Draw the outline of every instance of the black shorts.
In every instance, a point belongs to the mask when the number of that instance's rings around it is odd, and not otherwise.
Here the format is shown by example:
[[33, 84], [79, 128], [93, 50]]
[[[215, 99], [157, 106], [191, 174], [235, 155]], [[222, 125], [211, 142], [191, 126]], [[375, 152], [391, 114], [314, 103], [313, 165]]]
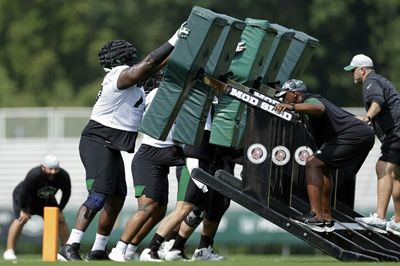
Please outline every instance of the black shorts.
[[162, 206], [168, 205], [168, 176], [170, 167], [184, 165], [185, 162], [182, 148], [178, 146], [174, 146], [163, 148], [159, 148], [144, 144], [143, 143], [133, 158], [131, 167], [132, 171], [133, 181], [135, 189], [135, 197], [139, 197], [143, 195], [156, 201]]
[[126, 196], [127, 192], [124, 164], [123, 159], [119, 150], [110, 149], [103, 144], [96, 142], [85, 137], [81, 137], [79, 147], [80, 157], [86, 171], [86, 185], [89, 192], [92, 191], [109, 195], [119, 195]]
[[339, 144], [332, 142], [325, 143], [315, 154], [316, 158], [317, 158], [323, 162], [329, 167], [335, 169], [339, 168], [349, 174], [356, 175], [359, 170], [364, 162], [369, 152], [372, 149], [375, 139], [376, 138], [372, 135], [365, 140], [365, 141], [361, 143], [351, 144]]
[[[56, 199], [54, 198], [50, 198], [52, 199], [47, 199], [47, 200], [46, 204], [40, 204], [32, 205], [28, 206], [27, 211], [32, 215], [40, 215], [42, 218], [44, 214], [44, 207], [58, 207], [58, 204]], [[20, 216], [21, 209], [20, 204], [20, 197], [18, 192], [17, 194], [15, 190], [14, 189], [13, 196], [13, 209], [15, 218], [18, 219]]]
[[394, 134], [390, 136], [385, 138], [382, 144], [381, 149], [381, 155], [379, 158], [379, 160], [392, 163], [398, 165], [400, 165], [400, 137], [396, 134]]
[[189, 145], [187, 143], [184, 147], [184, 151], [185, 157], [195, 158], [208, 161], [214, 161], [215, 159], [216, 148], [217, 146], [213, 144], [209, 143], [210, 133], [210, 131], [206, 130], [205, 129], [204, 134], [201, 143], [198, 145]]
[[214, 222], [219, 222], [226, 211], [229, 207], [230, 203], [230, 199], [222, 194], [215, 190], [211, 190], [210, 193], [211, 194], [208, 200], [205, 218], [209, 221]]
[[202, 192], [193, 181], [188, 175], [187, 168], [183, 166], [181, 177], [178, 190], [178, 196], [177, 200], [186, 202], [191, 203], [201, 210], [205, 210], [207, 220], [214, 222], [219, 222], [225, 212], [228, 208], [230, 204], [230, 199], [218, 192], [209, 187], [206, 193]]
[[201, 208], [208, 208], [204, 205], [208, 202], [208, 198], [210, 195], [210, 188], [208, 188], [209, 191], [205, 193], [195, 184], [189, 174], [189, 172], [186, 166], [182, 166], [177, 173], [179, 177], [177, 201], [182, 201], [186, 202], [191, 203], [197, 206], [204, 206]]

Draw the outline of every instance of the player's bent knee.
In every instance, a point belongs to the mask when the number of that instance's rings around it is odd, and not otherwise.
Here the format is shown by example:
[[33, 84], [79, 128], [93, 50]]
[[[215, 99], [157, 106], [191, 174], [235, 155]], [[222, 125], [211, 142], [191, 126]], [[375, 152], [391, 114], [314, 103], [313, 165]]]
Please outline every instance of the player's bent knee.
[[86, 201], [83, 204], [86, 208], [84, 215], [85, 218], [89, 220], [94, 218], [98, 211], [102, 209], [105, 204], [107, 196], [105, 194], [101, 193], [94, 192], [90, 192], [88, 197]]

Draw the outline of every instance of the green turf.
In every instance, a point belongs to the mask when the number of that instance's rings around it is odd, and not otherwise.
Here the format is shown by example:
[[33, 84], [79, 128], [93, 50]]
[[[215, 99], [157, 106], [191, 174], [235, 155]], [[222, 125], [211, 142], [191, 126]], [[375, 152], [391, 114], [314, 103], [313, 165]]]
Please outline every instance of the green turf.
[[[295, 255], [291, 256], [269, 255], [262, 256], [260, 255], [229, 255], [225, 261], [219, 262], [190, 262], [189, 266], [205, 265], [232, 266], [230, 265], [247, 266], [265, 266], [270, 265], [277, 266], [281, 265], [286, 266], [306, 266], [310, 265], [314, 266], [343, 265], [354, 265], [356, 262], [342, 262], [328, 256], [318, 255], [319, 256], [309, 255], [301, 255], [303, 256]], [[103, 261], [93, 261], [89, 263], [84, 261], [78, 262], [56, 262], [52, 263], [48, 262], [42, 262], [40, 255], [18, 255], [18, 262], [11, 262], [0, 260], [0, 266], [9, 265], [15, 265], [19, 266], [30, 265], [66, 265], [70, 266], [79, 265], [88, 265], [92, 266], [101, 265], [111, 265], [109, 266], [118, 265], [161, 265], [165, 266], [176, 265], [188, 265], [188, 262], [163, 262], [162, 264], [158, 263], [142, 262], [131, 262], [123, 264], [117, 262]], [[372, 265], [371, 263], [359, 262], [356, 266], [368, 265]], [[395, 265], [395, 263], [378, 263], [381, 265]]]

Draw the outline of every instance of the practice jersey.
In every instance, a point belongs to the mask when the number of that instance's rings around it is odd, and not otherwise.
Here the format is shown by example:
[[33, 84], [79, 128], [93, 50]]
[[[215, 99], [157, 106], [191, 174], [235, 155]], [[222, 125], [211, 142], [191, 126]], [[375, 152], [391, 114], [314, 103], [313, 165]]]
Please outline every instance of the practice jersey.
[[89, 122], [82, 133], [82, 137], [101, 143], [112, 149], [126, 151], [130, 153], [134, 153], [137, 132], [143, 116], [145, 105], [145, 96], [143, 88], [135, 85], [122, 90], [118, 90], [117, 83], [119, 76], [124, 69], [128, 68], [128, 66], [118, 66], [113, 68], [104, 78], [97, 100], [93, 108]]
[[[145, 134], [143, 135], [142, 144], [144, 144], [159, 148], [163, 148], [168, 147], [175, 145], [183, 146], [183, 144], [177, 143], [172, 140], [173, 136], [174, 128], [174, 124], [173, 124], [170, 130], [168, 135], [164, 141], [153, 138]], [[156, 94], [158, 90], [158, 88], [156, 88], [151, 91], [146, 97], [146, 109], [149, 107]]]
[[30, 170], [24, 180], [18, 184], [14, 191], [14, 193], [19, 196], [20, 209], [28, 209], [34, 210], [40, 208], [42, 208], [47, 205], [47, 202], [52, 202], [55, 198], [55, 196], [58, 190], [62, 190], [62, 195], [61, 199], [59, 203], [59, 207], [62, 211], [66, 205], [70, 197], [71, 193], [71, 184], [69, 174], [63, 169], [59, 167], [59, 172], [55, 175], [53, 180], [48, 179], [47, 174], [42, 171], [41, 166], [37, 166]]
[[126, 66], [119, 66], [112, 68], [110, 72], [105, 76], [102, 83], [102, 87], [92, 111], [91, 119], [105, 126], [126, 131], [137, 132], [142, 119], [145, 106], [145, 96], [143, 88], [135, 85], [123, 90], [118, 89], [117, 83], [120, 73], [124, 70], [130, 67]]

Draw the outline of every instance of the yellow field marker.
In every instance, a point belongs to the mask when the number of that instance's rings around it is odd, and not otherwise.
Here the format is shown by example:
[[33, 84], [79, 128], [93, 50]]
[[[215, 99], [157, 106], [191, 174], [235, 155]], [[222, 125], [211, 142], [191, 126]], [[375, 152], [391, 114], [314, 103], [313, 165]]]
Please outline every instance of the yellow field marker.
[[43, 236], [42, 247], [42, 261], [52, 262], [57, 261], [58, 242], [59, 222], [59, 207], [45, 207], [44, 210]]

